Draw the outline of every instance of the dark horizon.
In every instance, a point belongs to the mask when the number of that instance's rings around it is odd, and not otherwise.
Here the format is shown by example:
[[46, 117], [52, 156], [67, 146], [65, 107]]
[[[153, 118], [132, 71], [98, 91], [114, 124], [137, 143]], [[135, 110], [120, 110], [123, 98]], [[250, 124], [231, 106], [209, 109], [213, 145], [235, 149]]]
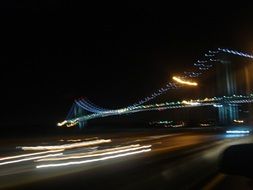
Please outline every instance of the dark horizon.
[[[2, 39], [1, 71], [2, 101], [1, 127], [16, 126], [28, 126], [39, 125], [49, 129], [59, 121], [64, 119], [74, 100], [85, 96], [94, 103], [102, 107], [109, 108], [123, 107], [136, 102], [166, 84], [174, 73], [190, 68], [192, 63], [206, 50], [224, 47], [250, 52], [252, 51], [253, 40], [251, 35], [253, 31], [251, 4], [244, 4], [244, 6], [220, 4], [173, 4], [145, 3], [128, 4], [118, 3], [76, 3], [69, 1], [54, 1], [38, 2], [31, 1], [19, 3], [14, 1], [1, 2], [2, 13], [4, 19]], [[166, 98], [170, 96], [168, 92]]]

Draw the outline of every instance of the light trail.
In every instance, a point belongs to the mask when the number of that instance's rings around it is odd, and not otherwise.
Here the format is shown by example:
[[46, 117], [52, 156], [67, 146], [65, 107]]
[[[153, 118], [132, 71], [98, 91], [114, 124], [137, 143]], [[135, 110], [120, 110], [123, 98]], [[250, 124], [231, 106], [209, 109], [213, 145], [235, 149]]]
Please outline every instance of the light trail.
[[42, 158], [53, 157], [58, 156], [60, 156], [64, 153], [58, 153], [56, 154], [50, 154], [42, 156], [30, 157], [17, 160], [8, 161], [4, 162], [0, 162], [0, 166], [3, 165], [5, 165], [15, 163], [27, 161], [40, 159]]
[[67, 122], [65, 119], [63, 122], [59, 122], [58, 121], [57, 126], [63, 126], [68, 123]]
[[247, 134], [251, 132], [248, 130], [229, 130], [227, 131], [226, 132], [226, 133], [231, 134]]
[[244, 123], [244, 120], [232, 120], [236, 123]]
[[199, 85], [195, 82], [193, 82], [181, 79], [178, 77], [174, 76], [172, 79], [181, 84], [183, 84], [191, 86], [196, 86]]
[[144, 149], [142, 150], [136, 151], [120, 154], [109, 156], [104, 157], [100, 158], [87, 160], [79, 161], [67, 162], [63, 163], [53, 164], [40, 165], [36, 166], [36, 168], [40, 168], [57, 167], [63, 166], [76, 165], [88, 163], [94, 162], [107, 160], [116, 158], [128, 156], [138, 154], [148, 152], [152, 150], [150, 149]]
[[60, 149], [58, 150], [53, 150], [41, 152], [27, 154], [23, 154], [19, 155], [6, 157], [2, 158], [0, 158], [0, 161], [13, 159], [18, 158], [26, 157], [38, 155], [49, 153], [51, 153], [60, 152], [64, 150], [65, 149]]
[[107, 143], [111, 142], [111, 139], [103, 139], [99, 140], [89, 141], [76, 143], [60, 145], [48, 146], [41, 146], [25, 147], [21, 147], [22, 150], [49, 150], [66, 149], [76, 148], [80, 147], [93, 145], [105, 143]]
[[89, 137], [91, 138], [77, 139], [62, 139], [58, 140], [61, 142], [67, 141], [68, 142], [78, 142], [92, 140], [97, 140], [100, 138], [96, 137]]
[[71, 156], [67, 156], [58, 158], [53, 158], [43, 159], [37, 160], [37, 162], [46, 161], [57, 161], [62, 160], [75, 159], [86, 158], [102, 156], [107, 155], [116, 154], [125, 152], [134, 151], [142, 149], [150, 148], [152, 146], [150, 145], [143, 146], [137, 145], [131, 145], [133, 148], [122, 147], [121, 150], [112, 150], [114, 149], [102, 150], [105, 152], [101, 153], [97, 153], [102, 151], [97, 151], [89, 153], [80, 154], [76, 154]]
[[183, 104], [195, 106], [196, 105], [200, 105], [200, 103], [198, 102], [189, 101], [183, 100], [182, 102]]
[[217, 107], [218, 108], [223, 107], [223, 105], [219, 104], [214, 104], [213, 107]]
[[64, 140], [62, 139], [58, 141], [62, 142], [66, 141], [69, 142], [79, 142], [83, 140], [81, 139], [74, 139]]

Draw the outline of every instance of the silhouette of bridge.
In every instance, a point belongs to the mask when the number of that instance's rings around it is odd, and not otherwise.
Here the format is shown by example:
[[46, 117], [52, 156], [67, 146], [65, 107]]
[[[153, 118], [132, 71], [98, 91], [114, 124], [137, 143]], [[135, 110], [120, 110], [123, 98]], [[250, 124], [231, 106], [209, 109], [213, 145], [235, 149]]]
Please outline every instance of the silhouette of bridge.
[[185, 85], [177, 81], [178, 82], [170, 82], [149, 96], [146, 97], [134, 104], [120, 109], [106, 109], [97, 106], [86, 99], [81, 99], [75, 100], [67, 116], [66, 120], [57, 124], [59, 126], [64, 126], [71, 127], [77, 125], [82, 128], [89, 120], [104, 117], [114, 116], [116, 115], [133, 114], [139, 112], [174, 109], [178, 109], [194, 107], [211, 106], [218, 108], [219, 121], [224, 124], [229, 123], [234, 120], [238, 119], [238, 104], [253, 103], [253, 95], [250, 90], [249, 87], [244, 94], [239, 95], [237, 90], [236, 79], [234, 75], [233, 67], [232, 63], [225, 58], [226, 55], [231, 55], [236, 57], [240, 57], [248, 59], [253, 59], [253, 55], [229, 49], [221, 48], [214, 50], [210, 50], [205, 53], [202, 59], [196, 61], [193, 65], [196, 71], [188, 72], [190, 71], [184, 72], [179, 76], [180, 80], [191, 80], [199, 77], [215, 66], [219, 83], [217, 84], [218, 97], [190, 100], [183, 100], [175, 102], [167, 102], [156, 104], [146, 104], [172, 89], [179, 89]]

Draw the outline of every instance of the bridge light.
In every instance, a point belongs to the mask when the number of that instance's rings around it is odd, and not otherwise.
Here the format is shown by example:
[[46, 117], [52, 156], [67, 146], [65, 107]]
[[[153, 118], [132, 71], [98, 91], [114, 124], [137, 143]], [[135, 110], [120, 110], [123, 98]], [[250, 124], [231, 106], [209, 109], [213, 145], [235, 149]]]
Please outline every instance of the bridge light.
[[183, 100], [182, 102], [183, 104], [195, 106], [196, 105], [200, 105], [200, 103], [198, 102], [189, 101]]
[[62, 126], [66, 124], [68, 122], [65, 120], [62, 122], [57, 123], [57, 126]]
[[223, 105], [217, 104], [213, 104], [213, 107], [218, 107], [216, 108], [223, 107]]
[[244, 120], [232, 120], [236, 123], [244, 123]]
[[172, 79], [181, 84], [183, 84], [191, 86], [196, 86], [199, 85], [195, 82], [193, 82], [181, 79], [178, 77], [174, 76]]

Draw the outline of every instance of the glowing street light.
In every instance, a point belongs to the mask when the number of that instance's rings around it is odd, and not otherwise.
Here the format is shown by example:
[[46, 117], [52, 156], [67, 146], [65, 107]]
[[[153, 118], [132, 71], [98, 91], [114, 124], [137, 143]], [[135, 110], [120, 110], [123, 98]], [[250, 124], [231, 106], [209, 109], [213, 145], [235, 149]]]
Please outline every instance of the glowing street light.
[[174, 75], [172, 79], [181, 84], [189, 85], [190, 86], [196, 86], [199, 85], [195, 82], [193, 82], [181, 79], [179, 77], [175, 76]]

